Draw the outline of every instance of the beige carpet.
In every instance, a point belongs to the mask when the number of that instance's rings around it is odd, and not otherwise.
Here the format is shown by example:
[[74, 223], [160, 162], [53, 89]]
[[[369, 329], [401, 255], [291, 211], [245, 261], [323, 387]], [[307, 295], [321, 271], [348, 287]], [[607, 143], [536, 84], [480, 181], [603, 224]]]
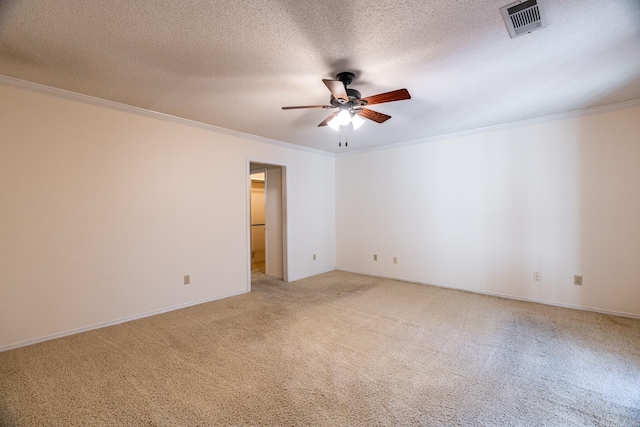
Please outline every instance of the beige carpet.
[[321, 425], [534, 426], [640, 426], [640, 320], [630, 319], [534, 304], [340, 272], [330, 273], [289, 284], [263, 277], [254, 284], [252, 293], [10, 351], [0, 354], [0, 425], [5, 426], [96, 426]]

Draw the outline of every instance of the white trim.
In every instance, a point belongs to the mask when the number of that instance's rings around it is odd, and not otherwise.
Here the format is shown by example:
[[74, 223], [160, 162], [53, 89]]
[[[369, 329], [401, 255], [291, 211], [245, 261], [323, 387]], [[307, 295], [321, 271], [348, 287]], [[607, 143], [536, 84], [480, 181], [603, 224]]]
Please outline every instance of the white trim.
[[640, 99], [611, 104], [529, 119], [445, 134], [436, 135], [424, 138], [358, 149], [337, 153], [272, 139], [252, 134], [242, 132], [150, 110], [96, 97], [2, 75], [0, 75], [0, 84], [46, 94], [93, 105], [153, 118], [161, 119], [180, 124], [274, 145], [332, 157], [337, 157], [395, 148], [482, 133], [536, 124], [556, 120], [602, 113], [640, 106]]
[[247, 259], [247, 287], [246, 285], [247, 292], [251, 292], [251, 283], [252, 279], [251, 274], [252, 266], [251, 251], [252, 253], [251, 230], [251, 162], [247, 156], [246, 167], [246, 187], [245, 191], [246, 197], [246, 243], [245, 252]]
[[[477, 294], [493, 296], [508, 299], [535, 303], [566, 308], [637, 319], [640, 319], [640, 314], [598, 309], [597, 308], [522, 297], [507, 294], [477, 290], [437, 283], [421, 281], [416, 280], [377, 274], [373, 274], [349, 269], [337, 268], [311, 274], [299, 276], [291, 278], [290, 282], [293, 282], [333, 271], [339, 271], [413, 283], [429, 286], [463, 291]], [[20, 342], [3, 346], [0, 347], [0, 353], [11, 350], [51, 340], [132, 321], [189, 307], [235, 296], [250, 292], [246, 290], [170, 307], [156, 310], [107, 322], [97, 324]]]
[[286, 164], [280, 166], [281, 174], [280, 173], [281, 189], [281, 206], [282, 248], [283, 252], [282, 259], [282, 276], [281, 280], [285, 282], [289, 282], [289, 248], [291, 247], [289, 241], [289, 201], [289, 181], [290, 171], [289, 166]]
[[[300, 280], [301, 280], [322, 274], [323, 274], [338, 270], [335, 268], [331, 268], [326, 270], [313, 273], [294, 277], [295, 278], [291, 278], [289, 282], [294, 282]], [[348, 270], [343, 270], [346, 271]], [[365, 273], [360, 273], [363, 274]]]
[[0, 84], [8, 86], [45, 94], [83, 103], [152, 118], [160, 119], [188, 126], [260, 142], [322, 155], [330, 157], [335, 157], [334, 153], [309, 147], [268, 138], [235, 130], [225, 128], [196, 121], [150, 110], [92, 96], [57, 88], [2, 75], [0, 75]]
[[478, 294], [498, 297], [508, 299], [542, 304], [547, 305], [592, 312], [603, 314], [620, 316], [630, 318], [640, 319], [640, 314], [606, 310], [585, 306], [562, 303], [546, 300], [516, 296], [517, 295], [505, 294], [496, 292], [484, 291], [438, 283], [422, 281], [418, 280], [363, 272], [349, 269], [339, 268], [335, 270], [346, 272], [382, 278], [401, 281], [423, 285], [462, 291]]
[[128, 322], [177, 310], [218, 300], [227, 298], [247, 293], [247, 290], [241, 291], [196, 301], [169, 307], [151, 311], [141, 314], [126, 317], [102, 323], [92, 325], [67, 331], [41, 337], [20, 342], [3, 346], [0, 346], [0, 353], [6, 351], [39, 343], [80, 333]]
[[445, 134], [436, 135], [429, 137], [401, 142], [358, 149], [337, 153], [335, 157], [340, 157], [397, 148], [455, 138], [496, 131], [528, 126], [558, 120], [580, 117], [638, 107], [640, 106], [640, 99], [628, 101], [567, 112], [512, 122]]

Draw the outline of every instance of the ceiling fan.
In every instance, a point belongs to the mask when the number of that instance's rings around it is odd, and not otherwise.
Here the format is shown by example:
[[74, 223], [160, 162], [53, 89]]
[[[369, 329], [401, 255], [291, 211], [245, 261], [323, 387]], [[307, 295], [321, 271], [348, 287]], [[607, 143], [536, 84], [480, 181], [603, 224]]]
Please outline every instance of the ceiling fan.
[[283, 110], [316, 108], [331, 109], [340, 109], [330, 115], [318, 125], [319, 127], [328, 125], [335, 130], [339, 130], [339, 126], [346, 126], [351, 122], [356, 130], [361, 125], [365, 122], [363, 119], [368, 119], [378, 123], [383, 123], [392, 117], [372, 110], [364, 107], [370, 105], [403, 100], [412, 98], [406, 88], [362, 98], [360, 91], [346, 87], [355, 79], [354, 73], [348, 72], [342, 72], [336, 75], [336, 80], [323, 79], [323, 81], [331, 93], [330, 105], [321, 105], [299, 106], [282, 107]]

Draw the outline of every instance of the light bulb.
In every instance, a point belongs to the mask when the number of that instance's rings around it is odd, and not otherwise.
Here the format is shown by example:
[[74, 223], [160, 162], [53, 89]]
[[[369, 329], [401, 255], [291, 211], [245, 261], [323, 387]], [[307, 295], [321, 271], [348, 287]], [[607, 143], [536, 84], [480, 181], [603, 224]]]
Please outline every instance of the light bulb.
[[351, 121], [351, 116], [350, 112], [346, 109], [342, 109], [336, 117], [338, 121], [341, 126], [347, 126]]
[[354, 130], [356, 130], [365, 123], [365, 120], [361, 118], [358, 114], [355, 114], [351, 120]]
[[339, 131], [340, 125], [340, 123], [338, 119], [338, 115], [337, 114], [334, 118], [327, 123], [329, 127], [336, 131]]

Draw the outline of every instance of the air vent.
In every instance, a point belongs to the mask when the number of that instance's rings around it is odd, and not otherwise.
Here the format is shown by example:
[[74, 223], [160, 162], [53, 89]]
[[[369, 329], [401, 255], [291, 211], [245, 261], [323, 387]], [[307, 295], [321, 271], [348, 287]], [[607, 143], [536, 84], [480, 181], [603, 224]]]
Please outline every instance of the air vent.
[[542, 9], [539, 6], [537, 0], [528, 0], [526, 1], [519, 1], [500, 8], [504, 20], [510, 35], [513, 38], [546, 27], [548, 23]]

